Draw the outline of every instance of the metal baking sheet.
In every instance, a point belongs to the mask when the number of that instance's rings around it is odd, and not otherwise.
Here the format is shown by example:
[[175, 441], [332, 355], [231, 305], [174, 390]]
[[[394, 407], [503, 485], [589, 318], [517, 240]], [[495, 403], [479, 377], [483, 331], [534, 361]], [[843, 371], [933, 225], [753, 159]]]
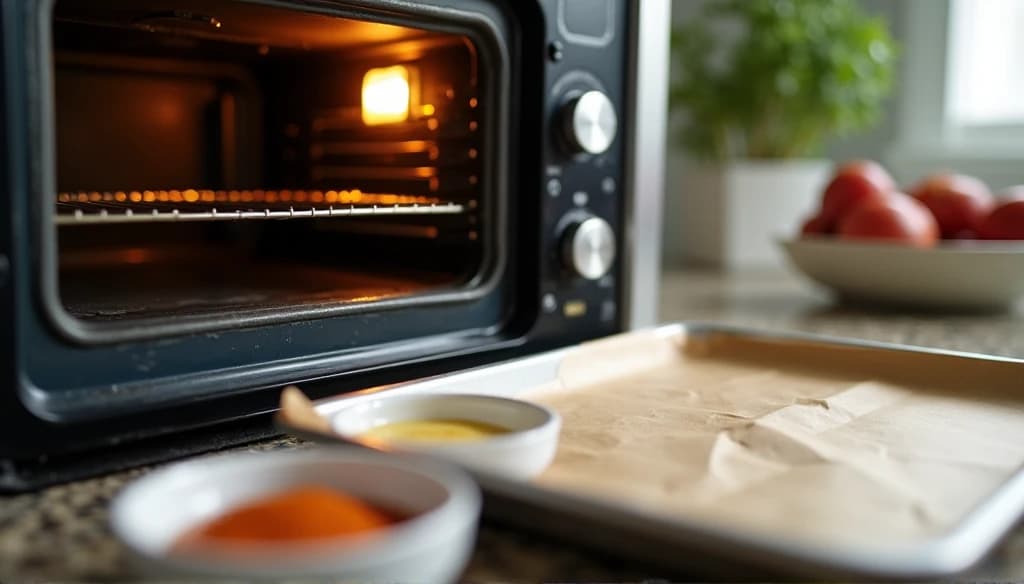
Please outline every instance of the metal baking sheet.
[[[732, 575], [762, 570], [811, 577], [935, 578], [955, 574], [972, 567], [1013, 527], [1024, 510], [1024, 446], [1017, 447], [1014, 434], [1024, 431], [1024, 361], [803, 334], [783, 334], [688, 322], [622, 335], [527, 358], [439, 377], [362, 391], [316, 402], [319, 411], [328, 417], [347, 404], [383, 393], [460, 392], [502, 395], [545, 402], [563, 414], [562, 446], [551, 469], [533, 482], [521, 482], [475, 473], [487, 494], [489, 515], [533, 529], [643, 559]], [[716, 439], [705, 466], [679, 467], [694, 474], [664, 472], [697, 450], [672, 460], [676, 440], [704, 436]], [[736, 463], [757, 475], [765, 460], [771, 477], [786, 477], [775, 490], [758, 475], [735, 493], [716, 499], [714, 489], [736, 478], [718, 467]], [[781, 432], [786, 440], [761, 442], [747, 430]], [[906, 454], [937, 458], [905, 467], [900, 462]], [[963, 489], [942, 490], [958, 480], [941, 480], [961, 471]], [[833, 519], [825, 502], [843, 506]], [[747, 448], [757, 455], [752, 467], [746, 466]], [[850, 485], [867, 474], [864, 491]], [[711, 505], [690, 504], [708, 493]], [[898, 516], [905, 509], [926, 519]], [[785, 464], [796, 466], [802, 475], [789, 474]], [[723, 456], [722, 436], [731, 437]], [[804, 486], [794, 476], [808, 476]], [[791, 495], [803, 487], [807, 496]]]

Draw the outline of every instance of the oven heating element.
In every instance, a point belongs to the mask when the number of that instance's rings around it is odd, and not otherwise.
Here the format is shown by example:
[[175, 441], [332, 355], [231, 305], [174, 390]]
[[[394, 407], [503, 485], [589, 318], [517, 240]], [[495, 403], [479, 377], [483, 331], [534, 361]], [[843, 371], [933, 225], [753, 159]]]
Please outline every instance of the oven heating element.
[[464, 213], [466, 208], [475, 206], [475, 200], [466, 205], [423, 196], [363, 193], [359, 191], [316, 191], [294, 190], [286, 191], [162, 190], [156, 191], [60, 193], [58, 197], [58, 212], [54, 219], [57, 225], [77, 225], [190, 221], [272, 220], [311, 218], [344, 218], [383, 216], [452, 215]]

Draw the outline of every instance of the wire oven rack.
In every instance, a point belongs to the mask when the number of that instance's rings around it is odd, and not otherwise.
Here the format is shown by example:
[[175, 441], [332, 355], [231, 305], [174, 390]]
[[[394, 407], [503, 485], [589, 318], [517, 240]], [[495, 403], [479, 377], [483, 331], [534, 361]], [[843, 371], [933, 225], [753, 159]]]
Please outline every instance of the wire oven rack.
[[194, 221], [273, 220], [408, 215], [460, 214], [476, 205], [474, 200], [464, 204], [424, 196], [369, 193], [353, 190], [334, 191], [304, 190], [187, 190], [92, 192], [68, 192], [57, 195], [56, 225], [75, 225]]

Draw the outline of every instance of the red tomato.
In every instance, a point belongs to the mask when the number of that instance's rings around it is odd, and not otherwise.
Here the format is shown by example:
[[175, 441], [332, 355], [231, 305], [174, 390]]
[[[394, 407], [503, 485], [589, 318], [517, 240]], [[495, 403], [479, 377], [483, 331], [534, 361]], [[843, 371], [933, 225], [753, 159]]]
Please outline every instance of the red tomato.
[[937, 220], [943, 238], [962, 238], [978, 228], [981, 222], [989, 213], [995, 205], [995, 200], [985, 183], [971, 176], [955, 174], [933, 174], [917, 184], [911, 191], [912, 195], [929, 208]]
[[946, 239], [961, 240], [974, 240], [981, 239], [979, 232], [975, 229], [964, 229], [966, 230], [959, 231], [948, 237], [942, 236]]
[[1019, 240], [1024, 239], [1024, 184], [1010, 189], [1004, 194], [1009, 198], [998, 205], [980, 224], [979, 233], [983, 239], [996, 240]]
[[854, 161], [842, 165], [837, 171], [824, 192], [820, 216], [830, 229], [834, 229], [842, 220], [845, 215], [854, 208], [864, 203], [880, 201], [896, 189], [895, 182], [885, 168], [873, 161]]
[[801, 229], [801, 236], [816, 235], [823, 235], [827, 234], [831, 231], [827, 222], [819, 215], [817, 215], [805, 221]]
[[838, 231], [840, 238], [847, 239], [876, 240], [918, 247], [930, 247], [936, 244], [939, 234], [939, 228], [935, 219], [925, 206], [910, 196], [900, 193], [892, 193], [889, 197], [875, 201], [868, 201], [851, 210], [841, 221]]

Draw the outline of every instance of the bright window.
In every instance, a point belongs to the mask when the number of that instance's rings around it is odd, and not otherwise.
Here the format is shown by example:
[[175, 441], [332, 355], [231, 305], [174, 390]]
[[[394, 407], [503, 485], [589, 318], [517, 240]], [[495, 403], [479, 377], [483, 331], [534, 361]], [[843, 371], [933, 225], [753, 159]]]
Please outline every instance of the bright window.
[[947, 89], [946, 116], [949, 123], [957, 127], [1024, 125], [1024, 0], [952, 0], [950, 10], [949, 72]]

